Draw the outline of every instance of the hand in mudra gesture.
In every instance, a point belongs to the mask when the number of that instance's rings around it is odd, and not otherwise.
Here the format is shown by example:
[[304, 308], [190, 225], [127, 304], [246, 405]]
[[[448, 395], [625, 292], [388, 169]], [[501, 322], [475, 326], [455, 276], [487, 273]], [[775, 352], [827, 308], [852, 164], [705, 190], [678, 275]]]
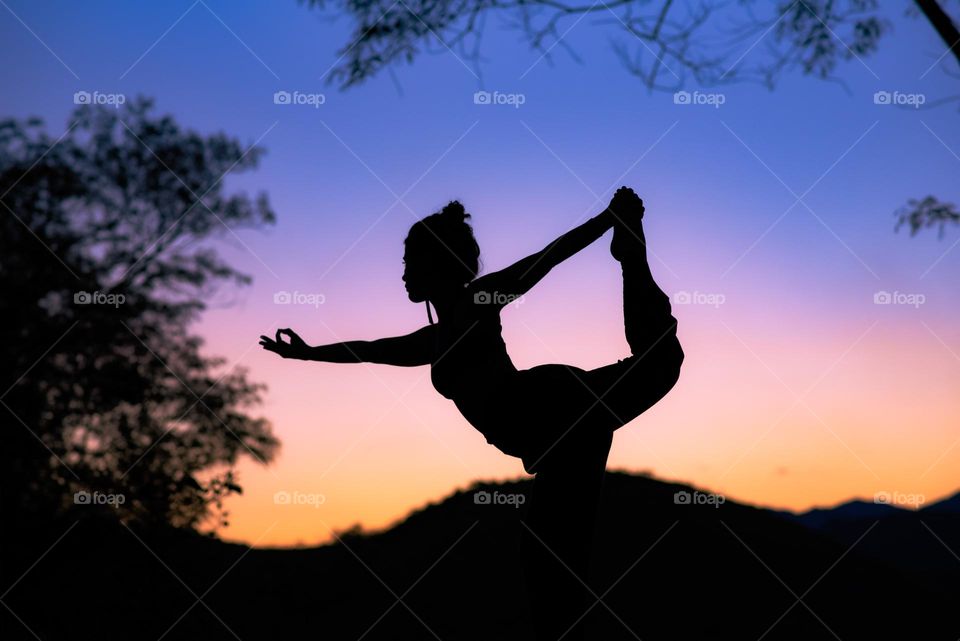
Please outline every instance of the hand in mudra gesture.
[[[263, 335], [260, 338], [260, 345], [268, 351], [272, 351], [284, 358], [304, 358], [309, 347], [302, 338], [291, 329], [277, 329], [275, 340]], [[285, 335], [289, 337], [289, 342], [285, 342], [281, 336]]]

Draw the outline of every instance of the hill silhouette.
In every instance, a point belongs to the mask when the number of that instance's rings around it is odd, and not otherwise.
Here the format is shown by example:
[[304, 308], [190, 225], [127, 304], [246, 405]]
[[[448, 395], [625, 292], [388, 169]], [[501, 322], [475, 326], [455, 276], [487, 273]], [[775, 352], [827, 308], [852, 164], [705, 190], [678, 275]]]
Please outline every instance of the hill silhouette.
[[861, 555], [912, 572], [921, 572], [927, 585], [946, 591], [956, 590], [960, 568], [960, 560], [957, 556], [960, 540], [960, 492], [933, 504], [914, 510], [887, 504], [877, 504], [860, 500], [851, 501], [829, 509], [815, 509], [792, 517], [844, 545], [852, 545], [866, 529], [877, 523], [877, 527], [856, 546]]
[[856, 499], [843, 503], [832, 508], [817, 508], [795, 515], [796, 519], [803, 524], [816, 529], [828, 529], [831, 524], [837, 521], [869, 519], [870, 520], [881, 519], [909, 512], [906, 509], [893, 505]]
[[[4, 526], [3, 601], [5, 639], [34, 638], [23, 623], [42, 639], [289, 639], [306, 637], [326, 639], [532, 639], [516, 556], [525, 508], [505, 498], [529, 494], [530, 480], [477, 484], [418, 510], [383, 532], [342, 534], [340, 543], [305, 549], [255, 549], [183, 532], [137, 533], [97, 517], [67, 520], [48, 531], [19, 532]], [[947, 548], [960, 549], [960, 515], [934, 510], [886, 514], [854, 514], [809, 528], [796, 516], [717, 499], [693, 487], [613, 471], [605, 483], [598, 529], [592, 587], [601, 600], [587, 615], [595, 639], [844, 639], [891, 638], [956, 639], [960, 631], [954, 608], [960, 596], [960, 563]], [[32, 565], [61, 536], [60, 542]]]
[[928, 506], [925, 506], [920, 510], [927, 513], [934, 512], [960, 514], [960, 492]]

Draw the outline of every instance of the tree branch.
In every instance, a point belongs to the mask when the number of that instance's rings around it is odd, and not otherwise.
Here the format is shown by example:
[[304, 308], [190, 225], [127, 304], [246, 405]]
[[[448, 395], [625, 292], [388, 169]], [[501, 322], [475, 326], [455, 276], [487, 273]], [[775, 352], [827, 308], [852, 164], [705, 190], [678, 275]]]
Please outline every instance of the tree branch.
[[948, 14], [942, 8], [936, 0], [915, 0], [916, 3], [927, 18], [960, 64], [960, 32]]

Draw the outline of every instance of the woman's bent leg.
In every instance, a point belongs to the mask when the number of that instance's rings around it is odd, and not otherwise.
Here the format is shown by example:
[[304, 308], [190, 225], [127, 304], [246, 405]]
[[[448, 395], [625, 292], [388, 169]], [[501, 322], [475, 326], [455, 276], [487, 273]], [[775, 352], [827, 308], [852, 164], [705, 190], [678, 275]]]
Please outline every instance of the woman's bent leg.
[[564, 439], [541, 461], [534, 483], [533, 495], [524, 525], [522, 544], [524, 571], [536, 633], [537, 641], [583, 640], [587, 614], [596, 601], [587, 585], [591, 545], [607, 457], [613, 434], [595, 431], [576, 438]]
[[597, 401], [584, 421], [588, 425], [605, 424], [608, 429], [615, 430], [638, 416], [664, 397], [677, 382], [684, 354], [677, 337], [677, 319], [673, 316], [669, 298], [655, 282], [648, 263], [645, 240], [640, 222], [636, 221], [631, 230], [617, 229], [615, 233], [631, 234], [630, 242], [621, 242], [619, 247], [623, 281], [623, 306], [625, 334], [632, 355], [616, 363], [587, 372], [580, 377], [585, 386], [590, 389]]

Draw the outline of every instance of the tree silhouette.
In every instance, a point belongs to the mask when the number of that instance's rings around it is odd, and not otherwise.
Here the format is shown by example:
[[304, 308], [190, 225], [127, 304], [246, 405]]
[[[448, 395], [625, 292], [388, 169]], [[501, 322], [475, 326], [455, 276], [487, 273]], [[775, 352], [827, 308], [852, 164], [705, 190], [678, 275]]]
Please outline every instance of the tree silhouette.
[[[622, 38], [611, 43], [623, 65], [650, 90], [677, 91], [691, 81], [702, 87], [738, 82], [757, 82], [772, 89], [783, 73], [796, 70], [821, 79], [844, 83], [836, 73], [839, 63], [872, 55], [892, 24], [882, 15], [880, 0], [781, 0], [774, 2], [703, 0], [694, 3], [671, 0], [616, 0], [580, 3], [564, 0], [347, 0], [298, 0], [310, 7], [341, 6], [353, 22], [353, 31], [329, 77], [345, 88], [357, 85], [397, 63], [412, 62], [437, 39], [437, 51], [457, 50], [459, 57], [479, 64], [482, 38], [488, 15], [500, 15], [523, 34], [529, 45], [549, 61], [560, 48], [579, 60], [562, 36], [575, 24], [590, 15], [609, 25]], [[912, 235], [925, 228], [938, 226], [941, 236], [947, 223], [960, 223], [960, 216], [954, 204], [930, 196], [911, 200], [896, 211], [897, 227], [908, 225]], [[925, 18], [956, 60], [960, 64], [960, 30], [938, 0], [915, 0], [905, 14]], [[956, 101], [956, 96], [939, 102]]]
[[[0, 308], [7, 329], [2, 348], [4, 440], [0, 461], [5, 520], [38, 521], [69, 509], [115, 510], [121, 518], [191, 527], [214, 524], [223, 517], [221, 498], [240, 490], [230, 469], [242, 454], [266, 463], [279, 445], [266, 421], [246, 414], [259, 399], [262, 386], [248, 381], [244, 369], [225, 369], [225, 360], [201, 354], [202, 340], [187, 329], [219, 283], [245, 284], [251, 280], [220, 259], [210, 242], [241, 227], [259, 227], [275, 220], [265, 195], [224, 194], [222, 177], [255, 168], [263, 150], [245, 147], [226, 134], [203, 135], [180, 128], [170, 116], [153, 116], [151, 100], [136, 98], [120, 109], [82, 105], [74, 111], [65, 135], [52, 139], [39, 120], [0, 122], [0, 285], [4, 292]], [[97, 504], [105, 499], [113, 504], [73, 507], [75, 502]]]
[[[613, 0], [609, 2], [583, 3], [552, 0], [413, 0], [397, 3], [390, 0], [349, 0], [342, 6], [355, 22], [352, 36], [330, 78], [349, 86], [363, 82], [394, 62], [412, 62], [432, 37], [440, 38], [447, 47], [457, 47], [461, 56], [478, 63], [481, 37], [487, 14], [500, 13], [521, 32], [532, 47], [549, 59], [557, 46], [576, 57], [576, 53], [563, 41], [563, 35], [573, 22], [593, 15], [608, 24], [625, 39], [612, 43], [627, 68], [650, 89], [679, 90], [689, 77], [703, 85], [747, 80], [760, 81], [772, 87], [780, 72], [799, 65], [805, 73], [830, 78], [839, 61], [872, 52], [889, 25], [877, 14], [878, 0], [796, 0], [773, 3], [705, 1], [681, 4], [672, 0]], [[776, 46], [765, 47], [763, 59], [756, 63], [741, 54], [745, 48], [769, 31]], [[335, 3], [325, 0], [302, 0], [313, 8]]]

